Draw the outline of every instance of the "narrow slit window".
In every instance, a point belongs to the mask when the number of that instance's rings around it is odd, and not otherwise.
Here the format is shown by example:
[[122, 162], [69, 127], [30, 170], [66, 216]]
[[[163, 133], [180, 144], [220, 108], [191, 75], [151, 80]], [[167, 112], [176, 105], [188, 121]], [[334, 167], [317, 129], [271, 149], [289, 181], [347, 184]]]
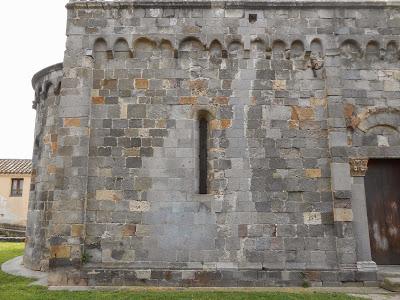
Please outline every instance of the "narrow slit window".
[[208, 161], [207, 163], [208, 157], [208, 120], [202, 115], [199, 119], [199, 194], [207, 194], [208, 188], [207, 184], [208, 168]]

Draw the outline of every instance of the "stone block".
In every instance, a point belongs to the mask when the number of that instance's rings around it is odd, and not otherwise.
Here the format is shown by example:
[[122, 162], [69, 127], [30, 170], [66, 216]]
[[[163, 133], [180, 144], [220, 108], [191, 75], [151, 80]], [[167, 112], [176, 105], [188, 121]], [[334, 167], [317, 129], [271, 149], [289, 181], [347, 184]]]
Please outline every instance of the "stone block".
[[329, 135], [329, 141], [330, 147], [343, 147], [348, 146], [348, 138], [346, 132], [330, 132]]
[[242, 9], [226, 9], [225, 12], [225, 18], [242, 18], [244, 15], [244, 10]]
[[151, 277], [151, 270], [149, 269], [145, 270], [135, 270], [136, 278], [139, 279], [150, 279]]
[[350, 168], [348, 163], [331, 163], [332, 185], [334, 191], [347, 191], [351, 190]]
[[292, 111], [291, 120], [294, 121], [303, 121], [314, 120], [315, 114], [315, 112], [313, 108], [309, 107], [304, 107], [294, 106], [293, 108], [292, 106]]
[[353, 221], [353, 214], [352, 209], [340, 208], [334, 208], [334, 221], [337, 222], [349, 222]]
[[52, 245], [54, 246], [50, 246], [50, 254], [51, 258], [63, 259], [64, 258], [70, 258], [71, 254], [71, 246], [65, 245]]
[[229, 97], [222, 96], [218, 96], [213, 98], [213, 103], [219, 105], [228, 105], [229, 103]]
[[92, 103], [95, 104], [105, 104], [105, 98], [101, 96], [93, 96], [92, 99]]
[[96, 200], [103, 200], [120, 201], [122, 198], [122, 191], [114, 190], [97, 190], [96, 193]]
[[149, 86], [149, 83], [147, 79], [135, 79], [134, 84], [135, 89], [138, 89], [147, 90]]
[[64, 127], [80, 127], [81, 125], [81, 119], [79, 118], [64, 118], [64, 123], [63, 121]]
[[72, 224], [71, 227], [71, 236], [74, 237], [83, 237], [85, 232], [85, 226], [82, 224]]
[[230, 128], [232, 125], [232, 120], [228, 119], [218, 120], [215, 119], [211, 121], [210, 124], [211, 129], [215, 129], [216, 130], [221, 129], [219, 130]]
[[238, 233], [239, 237], [243, 237], [241, 238], [247, 237], [248, 233], [248, 225], [244, 224], [240, 224], [239, 226], [238, 224]]
[[142, 159], [139, 157], [129, 157], [127, 158], [126, 159], [126, 168], [141, 168], [142, 166]]
[[152, 184], [152, 178], [148, 177], [136, 177], [134, 180], [134, 189], [137, 190], [146, 190], [151, 188]]
[[286, 84], [286, 80], [272, 80], [272, 89], [276, 91], [285, 91], [287, 88]]
[[385, 80], [384, 83], [384, 91], [389, 92], [395, 92], [400, 90], [400, 81], [390, 80]]
[[129, 210], [132, 212], [142, 212], [149, 211], [151, 206], [150, 207], [150, 203], [147, 201], [136, 201], [132, 200], [134, 201], [129, 201]]
[[146, 105], [142, 104], [128, 104], [127, 111], [127, 117], [130, 119], [134, 119], [145, 118], [146, 116]]
[[318, 225], [322, 224], [322, 216], [320, 212], [304, 212], [303, 215], [304, 224], [309, 225]]
[[321, 171], [321, 169], [305, 169], [305, 176], [311, 178], [320, 178], [322, 176]]
[[127, 224], [126, 226], [125, 224], [122, 230], [122, 236], [127, 237], [135, 236], [136, 232], [136, 224]]
[[101, 85], [103, 89], [106, 89], [113, 90], [117, 89], [117, 80], [115, 79], [104, 79], [101, 81]]
[[188, 97], [181, 97], [179, 100], [179, 104], [184, 105], [193, 105], [197, 103], [197, 97], [190, 97], [186, 96]]

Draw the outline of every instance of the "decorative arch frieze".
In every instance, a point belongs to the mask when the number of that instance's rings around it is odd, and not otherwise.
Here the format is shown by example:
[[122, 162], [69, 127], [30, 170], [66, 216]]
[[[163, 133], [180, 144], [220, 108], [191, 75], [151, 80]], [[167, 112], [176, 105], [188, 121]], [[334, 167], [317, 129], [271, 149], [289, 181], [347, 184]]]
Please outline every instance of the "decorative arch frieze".
[[362, 57], [363, 53], [361, 49], [361, 47], [357, 41], [352, 39], [348, 39], [344, 41], [343, 41], [340, 46], [340, 52], [342, 57], [349, 59], [358, 59]]
[[249, 45], [249, 49], [245, 49], [244, 43], [240, 39], [233, 37], [227, 38], [224, 43], [217, 39], [213, 39], [208, 46], [195, 36], [188, 36], [181, 39], [177, 46], [172, 41], [163, 38], [156, 40], [143, 36], [135, 38], [131, 48], [125, 37], [120, 37], [115, 40], [111, 41], [104, 37], [96, 37], [93, 43], [93, 49], [88, 49], [88, 53], [92, 53], [93, 59], [136, 58], [144, 58], [153, 56], [155, 51], [161, 52], [163, 58], [181, 58], [185, 59], [188, 53], [203, 53], [208, 52], [208, 57], [213, 61], [218, 64], [221, 58], [233, 58], [243, 56], [245, 50], [253, 57], [269, 59], [274, 58], [300, 60], [304, 60], [307, 66], [315, 70], [322, 68], [323, 64], [323, 48], [320, 39], [316, 38], [312, 39], [311, 43], [307, 46], [301, 39], [297, 38], [288, 43], [278, 37], [269, 44], [268, 38], [256, 37], [251, 40]]
[[206, 48], [202, 42], [197, 37], [189, 36], [191, 37], [187, 37], [182, 40], [179, 45], [179, 51], [205, 51], [206, 49]]
[[132, 56], [131, 50], [130, 50], [128, 42], [123, 38], [118, 38], [114, 44], [113, 51], [113, 57], [119, 59], [131, 58]]
[[290, 57], [294, 59], [300, 58], [298, 59], [304, 58], [304, 52], [305, 50], [303, 42], [300, 40], [296, 40], [291, 43], [290, 53]]
[[369, 40], [362, 46], [364, 44], [354, 39], [347, 39], [340, 43], [339, 50], [342, 58], [354, 61], [364, 59], [370, 62], [373, 62], [381, 60], [389, 62], [399, 61], [400, 57], [400, 53], [398, 43], [397, 41], [392, 40], [386, 43], [384, 43], [377, 38]]

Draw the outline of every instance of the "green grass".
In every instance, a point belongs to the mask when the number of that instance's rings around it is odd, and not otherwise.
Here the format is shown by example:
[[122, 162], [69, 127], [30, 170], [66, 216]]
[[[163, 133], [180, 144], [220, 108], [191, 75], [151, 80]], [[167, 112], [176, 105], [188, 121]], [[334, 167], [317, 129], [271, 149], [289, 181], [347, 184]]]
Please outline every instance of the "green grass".
[[[82, 292], [50, 291], [43, 287], [34, 286], [30, 286], [31, 280], [6, 274], [0, 271], [0, 299], [13, 300], [48, 300], [52, 299], [57, 300], [88, 300], [92, 299], [97, 300], [109, 299], [116, 300], [121, 300], [125, 299], [134, 300], [165, 300], [169, 299], [188, 300], [196, 299], [207, 300], [222, 300], [226, 299], [233, 300], [243, 300], [247, 299], [256, 300], [266, 299], [277, 300], [283, 299], [288, 300], [343, 300], [356, 299], [342, 294], [333, 294], [309, 292], [299, 293], [283, 293], [271, 292], [249, 291], [239, 291], [233, 292], [225, 291], [210, 291], [188, 290], [181, 291], [171, 290], [155, 290], [148, 291], [144, 290], [128, 291], [118, 291], [114, 292], [104, 291]], [[22, 255], [24, 244], [20, 243], [0, 243], [0, 264], [18, 255]]]

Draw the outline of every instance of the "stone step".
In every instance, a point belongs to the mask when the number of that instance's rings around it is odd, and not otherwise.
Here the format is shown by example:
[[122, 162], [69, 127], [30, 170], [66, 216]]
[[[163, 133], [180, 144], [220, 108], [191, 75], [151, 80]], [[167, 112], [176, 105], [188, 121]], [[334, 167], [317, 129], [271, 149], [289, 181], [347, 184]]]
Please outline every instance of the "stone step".
[[378, 280], [382, 280], [381, 281], [385, 279], [386, 278], [400, 278], [400, 273], [398, 272], [383, 272], [385, 273], [378, 272]]
[[381, 287], [387, 290], [394, 292], [400, 292], [400, 278], [398, 277], [386, 277], [383, 281]]
[[397, 266], [379, 266], [378, 269], [378, 279], [379, 281], [383, 281], [386, 278], [400, 278], [400, 266], [399, 266], [395, 265]]

